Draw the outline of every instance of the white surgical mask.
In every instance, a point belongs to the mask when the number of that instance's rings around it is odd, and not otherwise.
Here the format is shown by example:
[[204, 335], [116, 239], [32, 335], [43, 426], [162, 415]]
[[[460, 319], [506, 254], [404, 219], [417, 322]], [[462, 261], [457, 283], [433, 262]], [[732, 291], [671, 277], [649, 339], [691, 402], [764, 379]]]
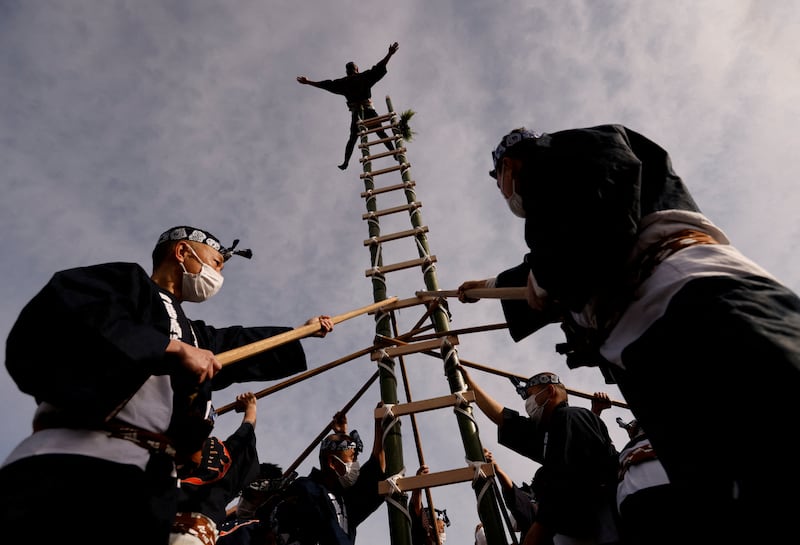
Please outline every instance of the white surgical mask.
[[201, 269], [199, 273], [188, 273], [183, 263], [179, 263], [183, 270], [182, 285], [182, 296], [183, 300], [191, 302], [203, 302], [218, 292], [222, 285], [224, 280], [223, 275], [202, 261], [190, 245], [188, 246], [193, 255], [201, 264]]
[[509, 208], [514, 215], [521, 218], [526, 218], [526, 213], [523, 204], [523, 200], [521, 196], [514, 190], [511, 196], [506, 199]]
[[541, 405], [537, 403], [536, 396], [544, 391], [538, 393], [534, 395], [529, 396], [525, 401], [525, 408], [528, 415], [531, 419], [537, 423], [541, 421], [542, 414], [544, 409], [544, 404]]
[[511, 184], [512, 193], [506, 200], [508, 207], [515, 216], [522, 218], [526, 218], [526, 213], [523, 204], [523, 199], [516, 191], [514, 175], [511, 169], [507, 169], [504, 162], [501, 162], [497, 173], [498, 184], [501, 188], [507, 186], [507, 184]]
[[342, 475], [338, 475], [338, 479], [343, 488], [348, 488], [354, 485], [359, 476], [360, 472], [360, 466], [359, 461], [345, 462], [336, 456], [333, 456], [345, 466], [345, 473]]
[[475, 536], [475, 545], [487, 545], [487, 542], [484, 529], [482, 526], [481, 528], [476, 531]]
[[441, 544], [444, 545], [444, 544], [446, 541], [446, 534], [443, 530], [439, 535], [439, 539]]

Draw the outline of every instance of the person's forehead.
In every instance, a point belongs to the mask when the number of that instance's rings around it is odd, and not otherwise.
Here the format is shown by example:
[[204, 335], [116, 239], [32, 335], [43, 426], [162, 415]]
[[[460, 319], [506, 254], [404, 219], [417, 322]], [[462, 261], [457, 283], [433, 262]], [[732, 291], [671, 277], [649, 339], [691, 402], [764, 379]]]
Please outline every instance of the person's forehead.
[[347, 449], [338, 451], [332, 453], [337, 456], [341, 459], [346, 462], [353, 461], [357, 455], [354, 449]]
[[194, 250], [202, 257], [206, 257], [221, 261], [225, 259], [222, 253], [217, 250], [206, 244], [188, 240], [184, 241], [191, 245]]

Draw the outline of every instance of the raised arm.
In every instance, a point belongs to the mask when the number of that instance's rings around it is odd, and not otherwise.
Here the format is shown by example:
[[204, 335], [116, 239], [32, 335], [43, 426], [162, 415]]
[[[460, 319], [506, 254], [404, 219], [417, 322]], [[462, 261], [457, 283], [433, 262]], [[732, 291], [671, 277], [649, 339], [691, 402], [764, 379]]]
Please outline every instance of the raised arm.
[[399, 46], [398, 42], [394, 42], [389, 46], [388, 53], [376, 64], [385, 67], [389, 60], [394, 54], [398, 50]]
[[503, 423], [503, 406], [482, 389], [473, 379], [463, 366], [459, 366], [464, 381], [470, 390], [474, 392], [477, 405], [486, 416], [500, 428]]

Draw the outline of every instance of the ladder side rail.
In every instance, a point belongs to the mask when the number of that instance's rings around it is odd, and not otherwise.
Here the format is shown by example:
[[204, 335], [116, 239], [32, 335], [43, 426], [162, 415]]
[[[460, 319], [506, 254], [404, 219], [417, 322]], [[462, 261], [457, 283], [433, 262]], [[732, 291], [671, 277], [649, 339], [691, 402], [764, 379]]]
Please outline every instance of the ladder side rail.
[[[369, 238], [380, 237], [380, 221], [377, 215], [377, 204], [374, 192], [375, 188], [369, 149], [370, 141], [363, 121], [363, 108], [359, 113], [359, 129], [363, 162], [362, 166], [365, 191], [370, 194], [365, 203], [366, 209], [373, 215], [367, 220]], [[387, 506], [391, 545], [411, 545], [411, 530], [408, 515], [408, 500], [405, 494], [397, 493], [390, 496]], [[399, 474], [404, 468], [401, 427], [401, 422], [397, 419], [389, 429], [384, 432], [383, 443], [386, 462], [386, 474], [391, 475]], [[378, 362], [380, 397], [385, 404], [396, 404], [398, 400], [397, 391], [397, 379], [395, 373], [395, 363], [391, 358], [386, 357]], [[373, 291], [373, 298], [376, 303], [387, 298], [385, 276], [380, 273], [371, 276]], [[375, 335], [391, 333], [390, 312], [384, 312], [375, 314]], [[380, 270], [383, 264], [380, 243], [369, 247], [371, 261], [373, 268]]]
[[[500, 512], [495, 488], [491, 487], [482, 496], [479, 490], [475, 490], [476, 499], [480, 500], [478, 506], [479, 517], [484, 526], [488, 545], [507, 545], [507, 540], [502, 516]], [[467, 459], [471, 461], [485, 461], [483, 449], [470, 406], [461, 411], [456, 411], [456, 418]], [[442, 353], [445, 374], [451, 393], [463, 392], [467, 389], [462, 376], [458, 369], [459, 364], [457, 350], [450, 344], [448, 351], [444, 348], [449, 343], [443, 343]], [[437, 333], [449, 331], [450, 315], [444, 307], [438, 306], [431, 317]], [[433, 263], [422, 272], [426, 289], [433, 292], [439, 289], [435, 266]], [[430, 255], [426, 233], [421, 233], [416, 238], [419, 255], [423, 257]], [[419, 228], [423, 225], [421, 209], [417, 208], [410, 212], [412, 225]], [[413, 186], [405, 189], [408, 202], [416, 202], [417, 198]], [[398, 128], [392, 128], [397, 135], [396, 148], [404, 148], [405, 144]], [[408, 165], [409, 163], [404, 153], [399, 153], [395, 156], [399, 164]], [[411, 180], [410, 166], [402, 171], [402, 179], [406, 181]], [[391, 99], [387, 94], [386, 101], [388, 111], [395, 112]], [[393, 127], [399, 125], [399, 119], [392, 122]]]

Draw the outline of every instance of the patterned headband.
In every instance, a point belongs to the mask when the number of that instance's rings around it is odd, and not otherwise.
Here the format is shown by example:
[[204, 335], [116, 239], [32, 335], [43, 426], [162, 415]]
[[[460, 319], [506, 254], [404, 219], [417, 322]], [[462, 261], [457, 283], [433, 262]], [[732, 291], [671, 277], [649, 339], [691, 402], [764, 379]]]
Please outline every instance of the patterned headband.
[[525, 381], [523, 381], [517, 377], [513, 376], [509, 377], [517, 392], [521, 396], [524, 401], [528, 396], [527, 390], [531, 387], [541, 384], [560, 384], [561, 382], [558, 376], [547, 374], [537, 374]]
[[187, 226], [178, 226], [167, 230], [159, 236], [156, 246], [166, 242], [182, 240], [189, 240], [205, 244], [216, 250], [222, 254], [225, 262], [234, 255], [238, 255], [251, 260], [253, 251], [249, 249], [233, 251], [239, 243], [239, 239], [235, 239], [229, 248], [222, 246], [218, 238], [207, 231], [198, 228]]

